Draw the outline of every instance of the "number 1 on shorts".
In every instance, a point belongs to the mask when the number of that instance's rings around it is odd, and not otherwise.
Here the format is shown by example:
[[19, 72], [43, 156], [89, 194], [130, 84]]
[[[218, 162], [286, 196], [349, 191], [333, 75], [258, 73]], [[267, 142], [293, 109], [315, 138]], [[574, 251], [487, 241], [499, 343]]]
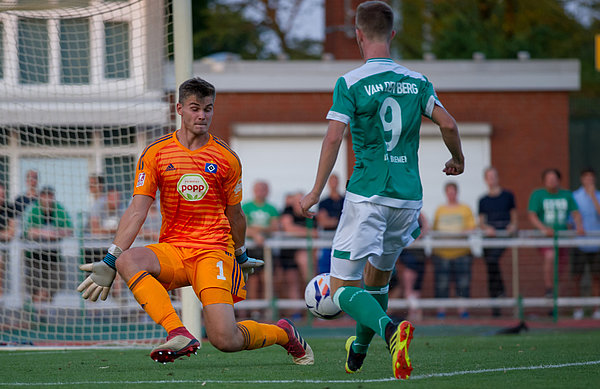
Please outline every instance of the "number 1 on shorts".
[[223, 267], [223, 261], [220, 261], [216, 263], [216, 266], [219, 270], [219, 275], [217, 275], [217, 279], [222, 280], [226, 280], [226, 277], [224, 276]]

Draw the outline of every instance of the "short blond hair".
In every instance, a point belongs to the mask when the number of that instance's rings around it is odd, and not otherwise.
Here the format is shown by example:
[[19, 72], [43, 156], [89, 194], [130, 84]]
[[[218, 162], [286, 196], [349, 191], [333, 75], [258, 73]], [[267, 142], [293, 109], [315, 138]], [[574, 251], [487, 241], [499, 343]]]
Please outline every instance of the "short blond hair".
[[393, 29], [394, 17], [392, 8], [386, 3], [382, 1], [368, 1], [360, 4], [357, 8], [355, 22], [356, 28], [362, 31], [369, 40], [390, 40]]

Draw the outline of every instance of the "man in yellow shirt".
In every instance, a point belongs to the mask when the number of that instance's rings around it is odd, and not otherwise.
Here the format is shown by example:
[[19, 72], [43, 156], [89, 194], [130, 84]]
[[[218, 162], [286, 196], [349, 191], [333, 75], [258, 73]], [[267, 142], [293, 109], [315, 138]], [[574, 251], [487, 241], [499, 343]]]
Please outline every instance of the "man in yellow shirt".
[[[438, 248], [433, 250], [433, 260], [435, 272], [435, 298], [448, 298], [450, 282], [454, 279], [457, 297], [468, 298], [470, 295], [471, 269], [472, 256], [469, 247], [463, 248]], [[438, 207], [435, 213], [433, 225], [433, 230], [447, 233], [460, 234], [475, 229], [476, 225], [473, 213], [467, 205], [458, 202], [458, 188], [456, 183], [450, 182], [445, 185], [445, 194], [447, 198], [447, 203]], [[468, 313], [465, 308], [459, 308], [459, 314], [461, 318], [468, 318]], [[445, 309], [441, 307], [438, 310], [438, 318], [445, 318]]]

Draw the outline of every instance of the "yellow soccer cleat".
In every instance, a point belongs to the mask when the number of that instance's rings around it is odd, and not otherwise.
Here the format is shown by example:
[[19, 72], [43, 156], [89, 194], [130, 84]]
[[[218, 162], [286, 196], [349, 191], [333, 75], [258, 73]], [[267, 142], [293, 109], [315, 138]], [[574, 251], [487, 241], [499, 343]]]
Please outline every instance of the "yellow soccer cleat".
[[413, 369], [411, 363], [408, 353], [408, 349], [413, 336], [414, 327], [412, 325], [409, 321], [402, 321], [398, 326], [390, 338], [389, 344], [389, 348], [392, 358], [394, 376], [398, 379], [408, 379], [410, 376]]
[[347, 352], [347, 356], [346, 360], [345, 369], [346, 372], [351, 374], [360, 372], [365, 358], [367, 354], [357, 353], [352, 350], [352, 345], [357, 336], [352, 336], [347, 339], [345, 347]]

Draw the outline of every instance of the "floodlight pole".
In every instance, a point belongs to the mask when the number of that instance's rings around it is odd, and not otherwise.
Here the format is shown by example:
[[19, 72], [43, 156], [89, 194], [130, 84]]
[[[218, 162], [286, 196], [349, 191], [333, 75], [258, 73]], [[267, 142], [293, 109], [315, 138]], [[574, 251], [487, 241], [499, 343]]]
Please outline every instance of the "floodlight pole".
[[[173, 22], [174, 62], [176, 87], [175, 92], [175, 102], [178, 102], [178, 88], [181, 83], [193, 77], [193, 64], [192, 13], [191, 0], [175, 0], [172, 2], [173, 12]], [[182, 306], [182, 321], [185, 326], [196, 338], [201, 339], [202, 334], [201, 313], [201, 308], [200, 301], [191, 287], [182, 288], [181, 298]], [[177, 129], [181, 124], [181, 119], [179, 115], [176, 115], [176, 119]]]

